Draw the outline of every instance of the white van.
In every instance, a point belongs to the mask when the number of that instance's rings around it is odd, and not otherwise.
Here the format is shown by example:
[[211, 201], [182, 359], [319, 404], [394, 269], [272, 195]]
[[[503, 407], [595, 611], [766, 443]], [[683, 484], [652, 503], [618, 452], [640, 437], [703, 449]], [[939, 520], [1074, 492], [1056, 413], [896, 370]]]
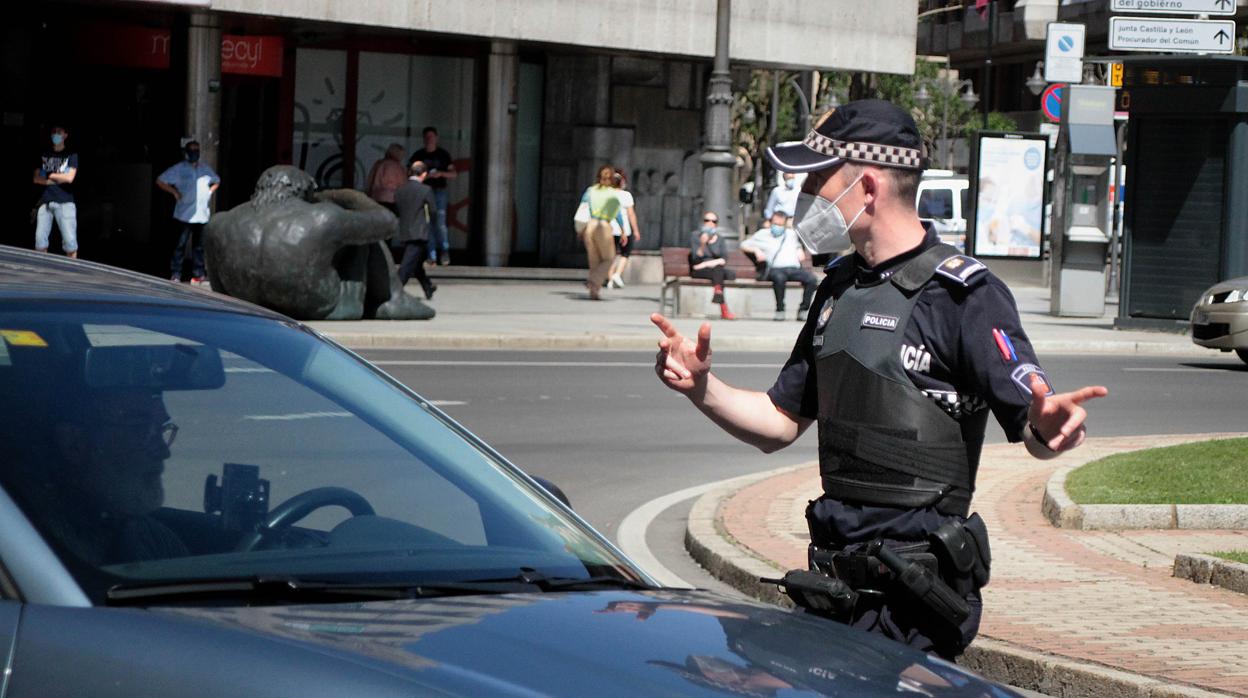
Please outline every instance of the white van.
[[966, 216], [969, 210], [969, 179], [964, 175], [959, 175], [949, 170], [926, 170], [923, 175], [918, 188], [916, 203], [917, 215], [925, 222], [931, 223], [943, 242], [953, 245], [965, 252], [967, 227]]

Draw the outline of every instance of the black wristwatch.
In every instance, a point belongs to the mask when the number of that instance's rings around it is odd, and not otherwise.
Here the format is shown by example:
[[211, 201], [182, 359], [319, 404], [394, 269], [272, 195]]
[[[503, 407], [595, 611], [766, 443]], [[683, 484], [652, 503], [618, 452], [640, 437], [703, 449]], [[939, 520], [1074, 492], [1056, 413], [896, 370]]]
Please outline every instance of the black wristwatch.
[[1056, 450], [1048, 446], [1047, 440], [1040, 433], [1034, 424], [1028, 421], [1028, 428], [1035, 439], [1048, 450], [1052, 452], [1057, 452]]

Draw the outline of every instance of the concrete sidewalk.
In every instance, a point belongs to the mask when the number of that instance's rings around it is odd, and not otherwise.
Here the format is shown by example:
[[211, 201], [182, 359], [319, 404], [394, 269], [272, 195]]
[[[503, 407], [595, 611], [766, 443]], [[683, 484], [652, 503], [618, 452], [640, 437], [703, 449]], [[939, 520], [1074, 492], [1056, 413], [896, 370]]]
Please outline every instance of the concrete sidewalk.
[[[988, 523], [993, 554], [992, 582], [984, 589], [984, 617], [979, 638], [960, 662], [999, 681], [1056, 696], [1192, 696], [1220, 692], [1248, 695], [1248, 595], [1172, 577], [1174, 555], [1248, 548], [1248, 531], [1084, 531], [1053, 528], [1040, 511], [1045, 482], [1057, 468], [1080, 464], [1112, 453], [1232, 435], [1091, 438], [1082, 448], [1052, 461], [1036, 461], [1019, 445], [1001, 444], [984, 447], [973, 507]], [[690, 516], [687, 543], [694, 556], [713, 573], [747, 593], [775, 600], [775, 586], [757, 584], [758, 576], [777, 577], [786, 569], [805, 568], [807, 535], [803, 513], [806, 503], [821, 491], [816, 464], [766, 474], [751, 484], [710, 492], [696, 504]]]
[[[621, 290], [604, 290], [602, 302], [591, 302], [579, 280], [445, 280], [438, 281], [439, 289], [430, 303], [438, 312], [430, 321], [320, 321], [308, 323], [341, 343], [355, 347], [562, 349], [580, 348], [653, 349], [659, 335], [647, 318], [658, 309], [659, 285], [633, 285]], [[1185, 334], [1142, 331], [1119, 331], [1112, 329], [1113, 305], [1105, 318], [1086, 319], [1058, 318], [1049, 315], [1048, 288], [1023, 286], [1014, 289], [1024, 325], [1042, 359], [1045, 353], [1095, 353], [1217, 356], [1216, 352], [1196, 347]], [[801, 325], [795, 321], [774, 322], [768, 313], [767, 319], [713, 320], [713, 346], [719, 349], [789, 351]], [[676, 326], [692, 334], [703, 318], [679, 318]], [[419, 287], [411, 281], [409, 291], [419, 296]]]

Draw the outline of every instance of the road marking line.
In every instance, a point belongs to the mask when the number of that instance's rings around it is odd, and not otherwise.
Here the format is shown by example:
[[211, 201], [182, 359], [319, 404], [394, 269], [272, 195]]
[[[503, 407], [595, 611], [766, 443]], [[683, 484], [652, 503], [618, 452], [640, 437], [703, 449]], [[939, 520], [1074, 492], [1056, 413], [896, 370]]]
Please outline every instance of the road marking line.
[[669, 508], [687, 500], [697, 497], [717, 488], [742, 487], [748, 484], [797, 467], [792, 465], [759, 473], [754, 473], [687, 488], [658, 497], [643, 504], [624, 517], [617, 530], [617, 539], [619, 548], [659, 583], [666, 586], [693, 588], [693, 585], [684, 580], [661, 563], [649, 548], [645, 540], [648, 528], [655, 519]]
[[427, 400], [429, 404], [441, 407], [448, 406], [458, 406], [467, 405], [468, 401], [448, 400]]
[[320, 418], [331, 418], [350, 417], [354, 416], [350, 412], [327, 411], [298, 413], [275, 415], [245, 415], [244, 419], [256, 421], [287, 421]]
[[1224, 366], [1211, 366], [1207, 368], [1181, 367], [1164, 367], [1154, 368], [1148, 367], [1122, 368], [1121, 370], [1125, 372], [1194, 372], [1205, 373], [1232, 368], [1237, 368], [1236, 364], [1229, 363]]

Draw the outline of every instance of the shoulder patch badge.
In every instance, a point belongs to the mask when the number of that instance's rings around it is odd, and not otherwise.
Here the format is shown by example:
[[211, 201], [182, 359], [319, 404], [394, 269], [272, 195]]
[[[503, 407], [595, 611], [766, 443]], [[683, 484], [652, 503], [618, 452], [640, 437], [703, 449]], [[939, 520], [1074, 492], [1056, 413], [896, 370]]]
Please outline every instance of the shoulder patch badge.
[[1032, 398], [1031, 379], [1033, 375], [1039, 377], [1042, 382], [1047, 389], [1047, 395], [1055, 394], [1053, 388], [1044, 371], [1034, 364], [1026, 363], [1018, 366], [1011, 372], [1010, 377], [1025, 399], [1029, 402]]
[[973, 278], [980, 273], [987, 270], [987, 266], [975, 258], [963, 255], [955, 255], [948, 258], [936, 267], [936, 273], [963, 286], [969, 286]]

